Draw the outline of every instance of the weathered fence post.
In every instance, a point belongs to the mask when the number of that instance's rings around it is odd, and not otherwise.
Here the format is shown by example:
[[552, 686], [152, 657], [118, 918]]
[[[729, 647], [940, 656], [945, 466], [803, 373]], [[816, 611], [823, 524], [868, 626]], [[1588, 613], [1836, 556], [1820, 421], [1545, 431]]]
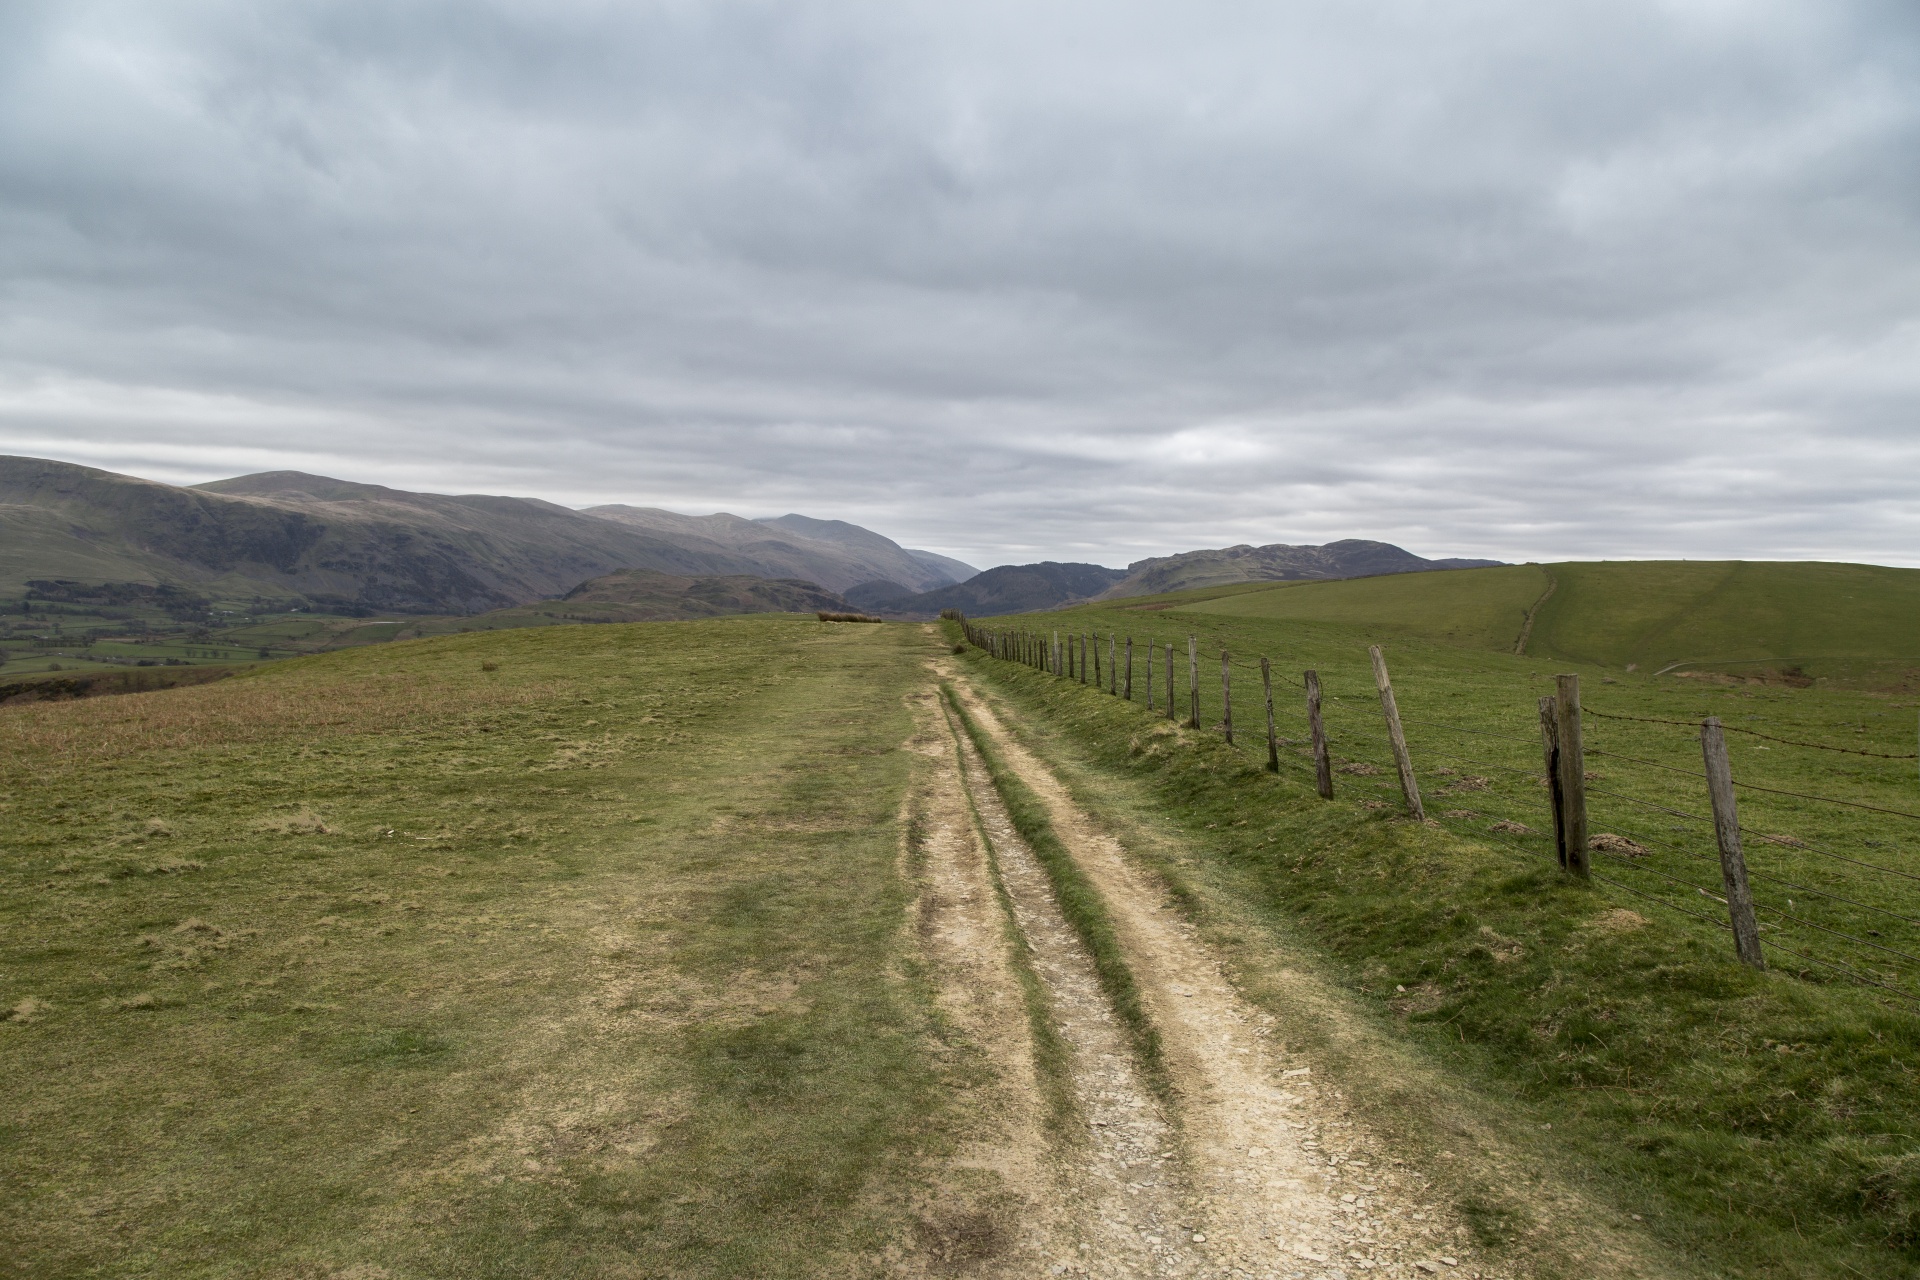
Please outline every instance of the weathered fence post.
[[1368, 648], [1405, 801], [1410, 815], [1417, 820], [1424, 820], [1424, 811], [1389, 676], [1380, 645]]
[[1221, 669], [1223, 692], [1223, 727], [1225, 740], [1230, 746], [1234, 742], [1231, 707], [1230, 668], [1229, 653], [1225, 650], [1221, 650]]
[[1124, 695], [1126, 700], [1131, 701], [1132, 695], [1133, 673], [1133, 639], [1129, 636], [1126, 641], [1125, 648], [1125, 662]]
[[1117, 637], [1115, 633], [1110, 633], [1109, 638], [1108, 665], [1108, 693], [1113, 694], [1117, 693], [1119, 677], [1117, 655]]
[[1260, 664], [1263, 685], [1268, 751], [1268, 770], [1277, 773], [1279, 768], [1277, 739], [1275, 725], [1270, 667], [1269, 659], [1261, 657]]
[[1197, 639], [1189, 635], [1188, 644], [1190, 708], [1188, 726], [1195, 729], [1200, 728], [1199, 709], [1199, 684], [1197, 664]]
[[1153, 683], [1154, 654], [1155, 646], [1154, 642], [1148, 641], [1145, 667], [1146, 679], [1145, 684], [1146, 708], [1151, 712], [1154, 708]]
[[1582, 877], [1589, 876], [1590, 864], [1583, 747], [1578, 674], [1563, 674], [1556, 677], [1556, 709], [1559, 776], [1564, 817], [1566, 864], [1568, 870]]
[[1093, 635], [1094, 688], [1102, 687], [1103, 680], [1098, 643], [1098, 636], [1096, 631]]
[[1170, 641], [1165, 649], [1166, 695], [1166, 715], [1169, 720], [1176, 719], [1175, 698], [1175, 654], [1173, 645]]
[[1564, 870], [1568, 864], [1566, 834], [1565, 808], [1559, 769], [1559, 739], [1556, 698], [1549, 696], [1538, 699], [1538, 704], [1545, 770], [1549, 794], [1554, 843], [1559, 866]]
[[1322, 715], [1322, 693], [1317, 671], [1307, 670], [1304, 674], [1310, 732], [1315, 763], [1317, 792], [1324, 800], [1333, 798], [1333, 786], [1328, 747]]
[[1757, 969], [1766, 969], [1742, 850], [1736, 800], [1722, 724], [1718, 717], [1707, 717], [1702, 726], [1702, 747], [1727, 900], [1737, 954], [1741, 961]]

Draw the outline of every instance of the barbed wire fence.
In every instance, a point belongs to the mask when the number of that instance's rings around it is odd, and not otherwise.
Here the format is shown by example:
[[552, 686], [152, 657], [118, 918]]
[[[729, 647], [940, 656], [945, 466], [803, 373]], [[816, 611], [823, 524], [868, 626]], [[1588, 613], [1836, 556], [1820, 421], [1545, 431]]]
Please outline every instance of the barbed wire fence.
[[[1271, 772], [1310, 771], [1320, 796], [1356, 789], [1367, 808], [1399, 807], [1412, 818], [1470, 832], [1535, 864], [1549, 858], [1572, 877], [1731, 936], [1743, 963], [1874, 988], [1912, 1007], [1920, 1007], [1920, 875], [1867, 852], [1893, 843], [1885, 839], [1817, 840], [1765, 829], [1823, 808], [1873, 823], [1875, 836], [1920, 820], [1920, 812], [1733, 777], [1726, 745], [1728, 733], [1778, 748], [1882, 761], [1920, 761], [1920, 753], [1891, 753], [1791, 738], [1722, 723], [1719, 717], [1681, 720], [1581, 707], [1578, 676], [1556, 676], [1555, 694], [1514, 713], [1514, 729], [1478, 728], [1435, 717], [1400, 715], [1382, 649], [1371, 648], [1372, 697], [1348, 683], [1330, 690], [1317, 671], [1285, 674], [1268, 657], [1250, 661], [1219, 651], [1218, 719], [1202, 716], [1209, 698], [1197, 636], [1176, 642], [1077, 632], [985, 627], [956, 615], [968, 643], [990, 655], [1144, 704], [1148, 711], [1194, 730], [1206, 727], [1234, 746], [1259, 745]], [[1663, 745], [1687, 748], [1700, 767], [1649, 759], [1617, 741], [1611, 725], [1670, 735]], [[1253, 693], [1253, 713], [1235, 723], [1235, 673]], [[1589, 719], [1600, 730], [1596, 743], [1584, 741]], [[1429, 815], [1428, 800], [1445, 804]]]

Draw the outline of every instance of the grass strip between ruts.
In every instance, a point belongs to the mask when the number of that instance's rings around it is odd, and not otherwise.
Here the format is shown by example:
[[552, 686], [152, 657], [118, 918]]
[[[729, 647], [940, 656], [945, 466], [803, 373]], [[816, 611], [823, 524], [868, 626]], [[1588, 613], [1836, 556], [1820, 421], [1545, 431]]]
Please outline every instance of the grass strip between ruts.
[[1163, 1098], [1170, 1094], [1171, 1083], [1162, 1052], [1159, 1034], [1141, 1003], [1137, 982], [1122, 953], [1111, 916], [1104, 900], [1055, 833], [1044, 802], [1008, 767], [990, 739], [969, 716], [950, 685], [943, 683], [942, 694], [980, 755], [1014, 825], [1046, 873], [1062, 915], [1088, 949], [1101, 986], [1120, 1019], [1149, 1086]]
[[1005, 883], [997, 852], [983, 822], [971, 785], [965, 789], [970, 821], [985, 853], [989, 876], [1001, 909], [1012, 969], [1019, 985], [1033, 1043], [1035, 1072], [1046, 1102], [1046, 1124], [1057, 1140], [1079, 1136], [1080, 1109], [1073, 1092], [1069, 1049], [1056, 1024], [1046, 988], [1035, 967], [1017, 921], [1012, 896]]

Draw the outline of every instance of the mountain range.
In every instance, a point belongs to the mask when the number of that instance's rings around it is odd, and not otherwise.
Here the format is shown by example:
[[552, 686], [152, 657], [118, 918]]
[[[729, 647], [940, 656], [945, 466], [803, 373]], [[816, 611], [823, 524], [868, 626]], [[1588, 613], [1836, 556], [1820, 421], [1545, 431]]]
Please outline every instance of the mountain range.
[[415, 493], [284, 470], [182, 487], [51, 460], [0, 456], [0, 592], [19, 593], [33, 580], [172, 584], [227, 598], [248, 598], [333, 611], [469, 614], [559, 597], [587, 580], [626, 568], [678, 575], [803, 579], [834, 592], [879, 578], [922, 592], [973, 576], [972, 567], [929, 552], [916, 552], [858, 526], [796, 515], [756, 522], [729, 515], [693, 517], [620, 506], [584, 512], [530, 498]]
[[[915, 549], [853, 524], [795, 514], [756, 520], [725, 513], [697, 516], [618, 503], [577, 510], [526, 497], [417, 493], [285, 470], [181, 487], [52, 460], [0, 456], [0, 595], [22, 594], [30, 583], [129, 584], [186, 589], [211, 597], [341, 613], [471, 615], [559, 599], [592, 580], [623, 571], [665, 576], [627, 582], [657, 615], [665, 594], [690, 591], [687, 607], [700, 615], [728, 600], [745, 611], [802, 599], [795, 584], [812, 585], [853, 607], [902, 618], [931, 617], [948, 608], [976, 615], [1046, 610], [1082, 600], [1119, 598], [1243, 582], [1355, 577], [1491, 565], [1494, 561], [1422, 558], [1389, 543], [1352, 539], [1317, 546], [1241, 545], [1140, 560], [1121, 570], [1092, 564], [1045, 562], [977, 571], [961, 561]], [[780, 583], [779, 590], [750, 588], [745, 578]]]

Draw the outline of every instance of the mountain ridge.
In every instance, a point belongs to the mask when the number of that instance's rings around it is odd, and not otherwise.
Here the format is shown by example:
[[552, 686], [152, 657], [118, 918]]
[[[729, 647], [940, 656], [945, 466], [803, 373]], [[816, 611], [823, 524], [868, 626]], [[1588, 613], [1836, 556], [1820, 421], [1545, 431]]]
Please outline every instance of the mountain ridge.
[[1224, 548], [1197, 550], [1130, 563], [1124, 575], [1098, 598], [1105, 600], [1248, 582], [1339, 579], [1462, 568], [1495, 567], [1504, 562], [1460, 558], [1426, 559], [1390, 543], [1363, 539], [1344, 539], [1324, 544], [1241, 544]]
[[[474, 614], [561, 596], [586, 581], [625, 568], [681, 575], [803, 579], [830, 590], [878, 576], [840, 544], [736, 518], [673, 517], [697, 529], [704, 519], [721, 537], [638, 527], [541, 500], [494, 495], [418, 493], [294, 471], [263, 472], [183, 487], [49, 459], [0, 455], [0, 591], [21, 591], [32, 579], [177, 585], [208, 593], [344, 612]], [[866, 533], [877, 557], [911, 586], [938, 586], [952, 579], [878, 534]], [[750, 553], [725, 541], [737, 536], [780, 545]]]
[[663, 509], [605, 504], [583, 509], [582, 514], [674, 539], [714, 554], [730, 555], [754, 567], [743, 571], [772, 579], [805, 578], [839, 594], [862, 582], [890, 579], [914, 591], [934, 590], [960, 580], [946, 565], [973, 575], [971, 566], [928, 552], [915, 552], [876, 532], [839, 520], [821, 520], [796, 514], [753, 520], [724, 512], [692, 517]]

